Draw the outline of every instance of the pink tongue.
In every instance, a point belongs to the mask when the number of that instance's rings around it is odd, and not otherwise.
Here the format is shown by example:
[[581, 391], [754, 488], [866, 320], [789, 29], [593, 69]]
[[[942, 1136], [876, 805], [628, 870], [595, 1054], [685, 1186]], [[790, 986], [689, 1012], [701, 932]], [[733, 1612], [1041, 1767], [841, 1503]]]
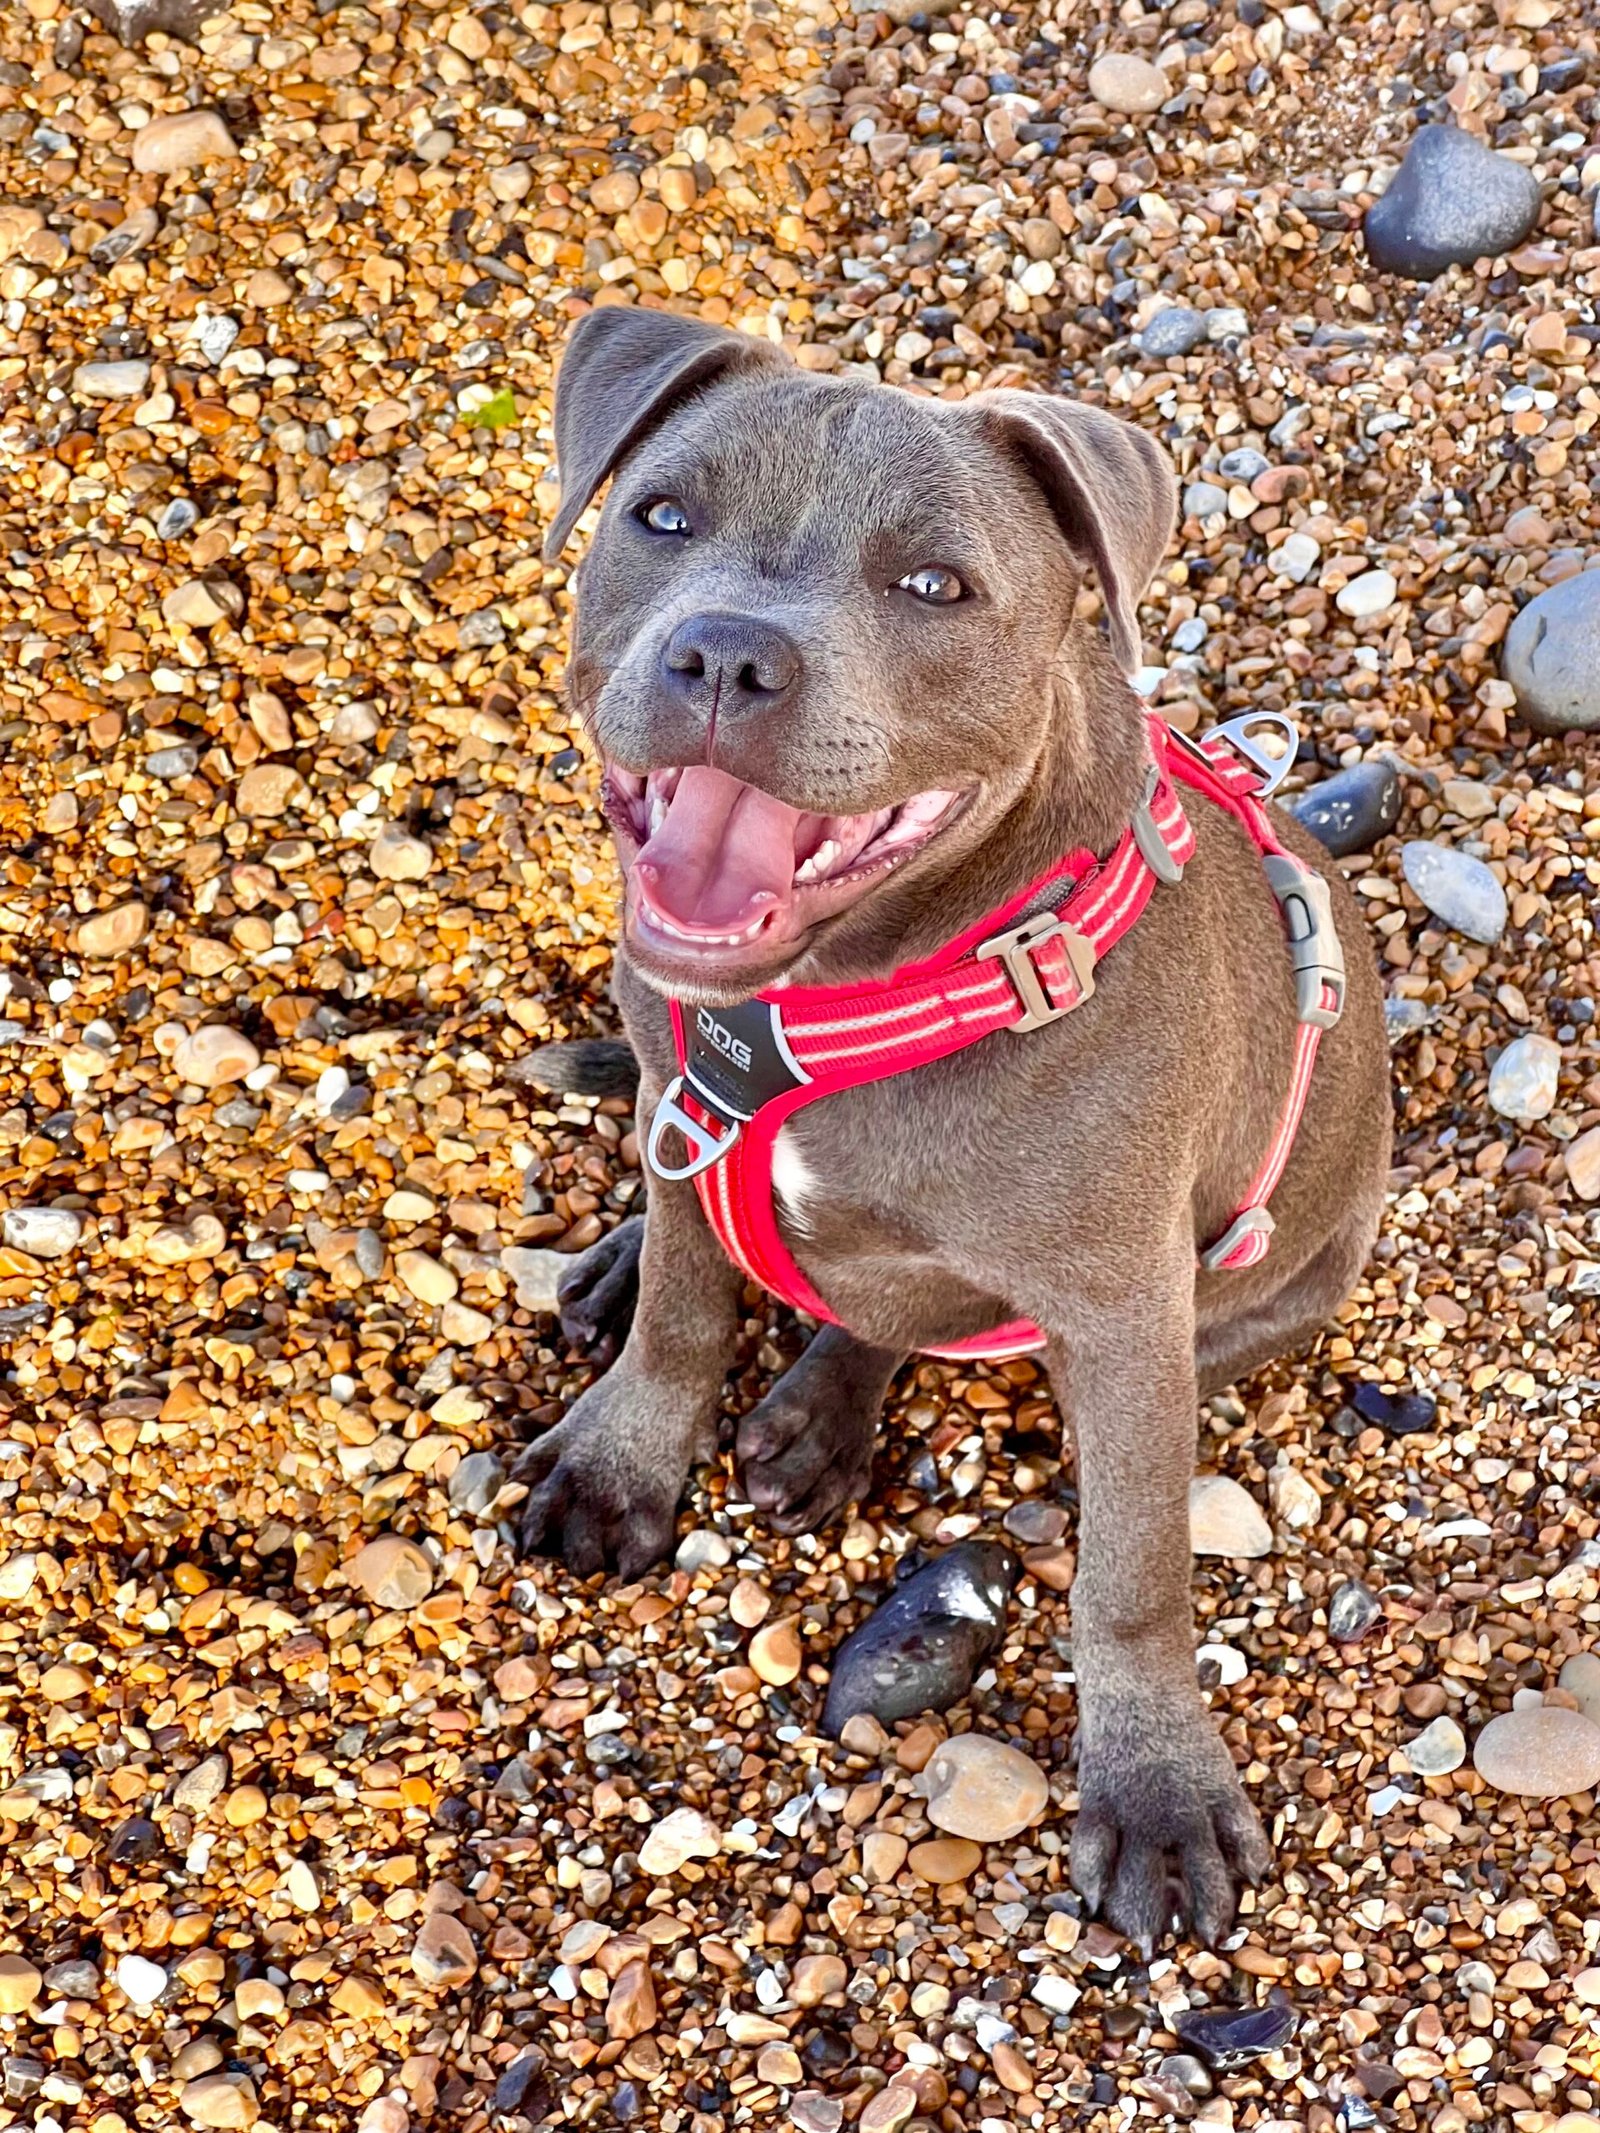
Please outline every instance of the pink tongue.
[[786, 912], [793, 892], [799, 811], [713, 767], [697, 766], [683, 769], [663, 823], [642, 848], [634, 865], [641, 893], [656, 912], [683, 929], [729, 932], [746, 930], [766, 910]]

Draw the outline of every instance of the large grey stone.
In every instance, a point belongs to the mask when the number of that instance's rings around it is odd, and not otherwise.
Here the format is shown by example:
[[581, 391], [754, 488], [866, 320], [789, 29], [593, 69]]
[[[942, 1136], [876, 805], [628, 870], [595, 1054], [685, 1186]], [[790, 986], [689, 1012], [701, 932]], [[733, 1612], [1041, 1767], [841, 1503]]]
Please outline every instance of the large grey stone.
[[1377, 268], [1416, 280], [1434, 280], [1451, 266], [1503, 255], [1518, 246], [1537, 223], [1541, 202], [1540, 185], [1527, 168], [1453, 126], [1431, 125], [1420, 128], [1388, 189], [1367, 213], [1364, 232], [1367, 254]]
[[1589, 569], [1560, 583], [1535, 598], [1518, 614], [1507, 634], [1502, 662], [1503, 675], [1516, 691], [1519, 713], [1537, 730], [1554, 733], [1600, 729], [1600, 568]]
[[1401, 863], [1408, 884], [1435, 917], [1473, 939], [1492, 945], [1499, 939], [1507, 922], [1508, 908], [1504, 889], [1487, 864], [1447, 844], [1418, 839], [1405, 845]]

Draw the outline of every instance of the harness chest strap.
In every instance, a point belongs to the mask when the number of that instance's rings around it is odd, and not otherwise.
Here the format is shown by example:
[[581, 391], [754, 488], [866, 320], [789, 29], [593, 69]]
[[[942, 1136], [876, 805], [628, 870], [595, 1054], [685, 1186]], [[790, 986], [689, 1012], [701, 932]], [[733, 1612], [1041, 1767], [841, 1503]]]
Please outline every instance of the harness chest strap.
[[[1262, 754], [1251, 739], [1254, 717], [1220, 728], [1196, 746], [1152, 716], [1148, 721], [1152, 762], [1144, 796], [1127, 831], [1106, 859], [1077, 850], [934, 956], [864, 988], [775, 988], [732, 1010], [697, 1010], [692, 1025], [678, 1002], [671, 1006], [680, 1073], [664, 1094], [651, 1127], [646, 1160], [662, 1178], [693, 1178], [708, 1221], [736, 1265], [791, 1306], [827, 1323], [840, 1323], [795, 1261], [779, 1233], [773, 1198], [773, 1149], [784, 1122], [804, 1105], [846, 1088], [911, 1070], [1001, 1031], [1027, 1032], [1074, 1010], [1093, 994], [1095, 965], [1135, 923], [1159, 884], [1176, 884], [1196, 845], [1174, 785], [1179, 780], [1237, 817], [1263, 856], [1264, 872], [1282, 910], [1296, 982], [1298, 1022], [1291, 1086], [1272, 1143], [1226, 1231], [1198, 1255], [1206, 1271], [1242, 1271], [1266, 1255], [1273, 1226], [1267, 1203], [1288, 1165], [1322, 1035], [1342, 1011], [1344, 972], [1325, 882], [1283, 847], [1261, 802], [1287, 767]], [[992, 1359], [1035, 1351], [1044, 1344], [1038, 1327], [1018, 1320], [933, 1354]], [[684, 1137], [689, 1160], [676, 1166], [666, 1159], [661, 1138], [672, 1127]]]

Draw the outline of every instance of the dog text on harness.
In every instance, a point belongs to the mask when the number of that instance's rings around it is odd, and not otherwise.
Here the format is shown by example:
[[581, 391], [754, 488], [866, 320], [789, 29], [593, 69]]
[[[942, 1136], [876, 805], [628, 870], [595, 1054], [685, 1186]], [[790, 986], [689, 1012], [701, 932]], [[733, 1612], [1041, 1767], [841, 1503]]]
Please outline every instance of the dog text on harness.
[[696, 1025], [698, 1032], [740, 1071], [746, 1071], [751, 1067], [753, 1055], [750, 1046], [715, 1018], [709, 1010], [701, 1006], [696, 1012]]

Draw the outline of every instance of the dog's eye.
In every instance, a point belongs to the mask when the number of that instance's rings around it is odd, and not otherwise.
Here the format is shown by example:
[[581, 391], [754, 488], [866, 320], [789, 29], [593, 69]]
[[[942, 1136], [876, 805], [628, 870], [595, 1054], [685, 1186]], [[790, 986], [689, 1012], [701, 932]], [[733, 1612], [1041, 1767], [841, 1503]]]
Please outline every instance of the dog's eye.
[[965, 598], [966, 588], [962, 581], [954, 572], [939, 568], [923, 568], [908, 574], [898, 582], [898, 586], [926, 604], [952, 604]]
[[676, 536], [687, 536], [690, 531], [689, 517], [683, 506], [672, 498], [658, 498], [638, 508], [637, 517], [648, 530], [658, 534]]

